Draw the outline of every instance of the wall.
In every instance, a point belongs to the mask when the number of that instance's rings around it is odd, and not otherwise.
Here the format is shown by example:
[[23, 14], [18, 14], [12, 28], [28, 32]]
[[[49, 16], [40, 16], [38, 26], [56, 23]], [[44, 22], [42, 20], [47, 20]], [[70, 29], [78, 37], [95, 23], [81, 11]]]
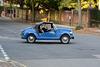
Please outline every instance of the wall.
[[[71, 22], [71, 25], [77, 26], [79, 22], [78, 11], [74, 10], [70, 11], [63, 11], [61, 19], [62, 23], [64, 23], [65, 25], [65, 23], [69, 25], [70, 25]], [[82, 12], [82, 24], [83, 26], [87, 26], [88, 22], [89, 24], [88, 19], [87, 12]], [[70, 21], [69, 16], [71, 16], [71, 20]]]
[[[66, 25], [70, 25], [70, 21], [72, 26], [77, 26], [79, 24], [79, 21], [78, 21], [79, 20], [79, 17], [78, 17], [78, 11], [75, 10], [72, 10], [72, 11], [62, 11], [60, 10], [60, 11], [50, 11], [50, 13], [51, 15], [50, 16], [51, 16], [51, 21], [53, 21], [54, 23], [58, 23], [58, 24], [66, 24]], [[16, 18], [20, 18], [20, 19], [26, 19], [26, 16], [28, 17], [28, 20], [30, 20], [31, 21], [32, 20], [32, 13], [31, 13], [31, 10], [28, 10], [28, 14], [26, 13], [26, 9], [24, 9], [22, 10], [22, 9], [16, 9], [15, 13], [16, 12]], [[82, 11], [82, 24], [84, 27], [88, 27], [89, 21], [91, 20], [89, 19], [90, 16], [89, 16], [89, 11]], [[47, 18], [48, 17], [48, 12], [44, 11], [44, 13], [40, 14], [39, 11], [35, 11], [35, 19], [36, 21], [41, 21], [42, 18]], [[71, 16], [71, 20], [69, 19], [69, 16]], [[27, 15], [26, 14], [27, 14]]]
[[[29, 11], [28, 9], [28, 15], [26, 12], [27, 10], [23, 9], [24, 10], [20, 9], [16, 9], [16, 14], [17, 18], [26, 19], [26, 13], [29, 21], [30, 20], [31, 22], [32, 18], [32, 14], [30, 9]], [[40, 13], [38, 12], [40, 11], [35, 11], [35, 20], [37, 21], [41, 21], [41, 17], [42, 18]]]

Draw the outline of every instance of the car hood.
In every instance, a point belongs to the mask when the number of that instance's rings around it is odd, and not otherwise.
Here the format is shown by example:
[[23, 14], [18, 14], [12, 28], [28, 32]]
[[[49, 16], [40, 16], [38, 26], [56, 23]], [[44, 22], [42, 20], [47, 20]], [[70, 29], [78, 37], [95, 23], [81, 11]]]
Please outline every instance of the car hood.
[[29, 27], [27, 29], [26, 27], [23, 31], [34, 29], [35, 28]]
[[72, 32], [72, 29], [64, 28], [56, 28], [61, 31], [65, 31]]

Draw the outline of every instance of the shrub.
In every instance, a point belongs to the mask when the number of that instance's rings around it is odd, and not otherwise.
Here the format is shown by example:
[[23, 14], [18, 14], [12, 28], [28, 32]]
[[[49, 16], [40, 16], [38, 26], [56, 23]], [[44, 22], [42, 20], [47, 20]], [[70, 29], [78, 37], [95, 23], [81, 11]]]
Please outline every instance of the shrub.
[[100, 23], [100, 21], [94, 20], [90, 20], [90, 27], [99, 27]]
[[76, 30], [79, 30], [84, 28], [80, 26], [76, 26]]

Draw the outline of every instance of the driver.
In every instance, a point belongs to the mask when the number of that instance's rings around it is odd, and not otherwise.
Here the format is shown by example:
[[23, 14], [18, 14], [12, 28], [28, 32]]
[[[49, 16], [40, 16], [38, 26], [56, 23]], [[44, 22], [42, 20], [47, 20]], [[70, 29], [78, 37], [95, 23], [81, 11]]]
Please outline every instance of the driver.
[[49, 31], [48, 29], [48, 28], [44, 22], [42, 29], [44, 33], [52, 30], [53, 30], [53, 26]]
[[45, 32], [48, 32], [48, 28], [47, 28], [45, 23], [44, 22], [42, 30]]

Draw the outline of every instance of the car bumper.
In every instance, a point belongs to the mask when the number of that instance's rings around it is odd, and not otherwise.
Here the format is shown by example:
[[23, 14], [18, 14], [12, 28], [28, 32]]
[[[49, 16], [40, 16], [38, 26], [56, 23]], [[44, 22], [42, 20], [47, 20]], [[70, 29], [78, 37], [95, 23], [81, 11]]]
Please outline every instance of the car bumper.
[[21, 36], [21, 39], [27, 39], [23, 36]]
[[24, 37], [21, 37], [21, 39], [24, 39]]
[[71, 37], [71, 39], [74, 39], [74, 37]]
[[71, 38], [74, 39], [74, 37]]

